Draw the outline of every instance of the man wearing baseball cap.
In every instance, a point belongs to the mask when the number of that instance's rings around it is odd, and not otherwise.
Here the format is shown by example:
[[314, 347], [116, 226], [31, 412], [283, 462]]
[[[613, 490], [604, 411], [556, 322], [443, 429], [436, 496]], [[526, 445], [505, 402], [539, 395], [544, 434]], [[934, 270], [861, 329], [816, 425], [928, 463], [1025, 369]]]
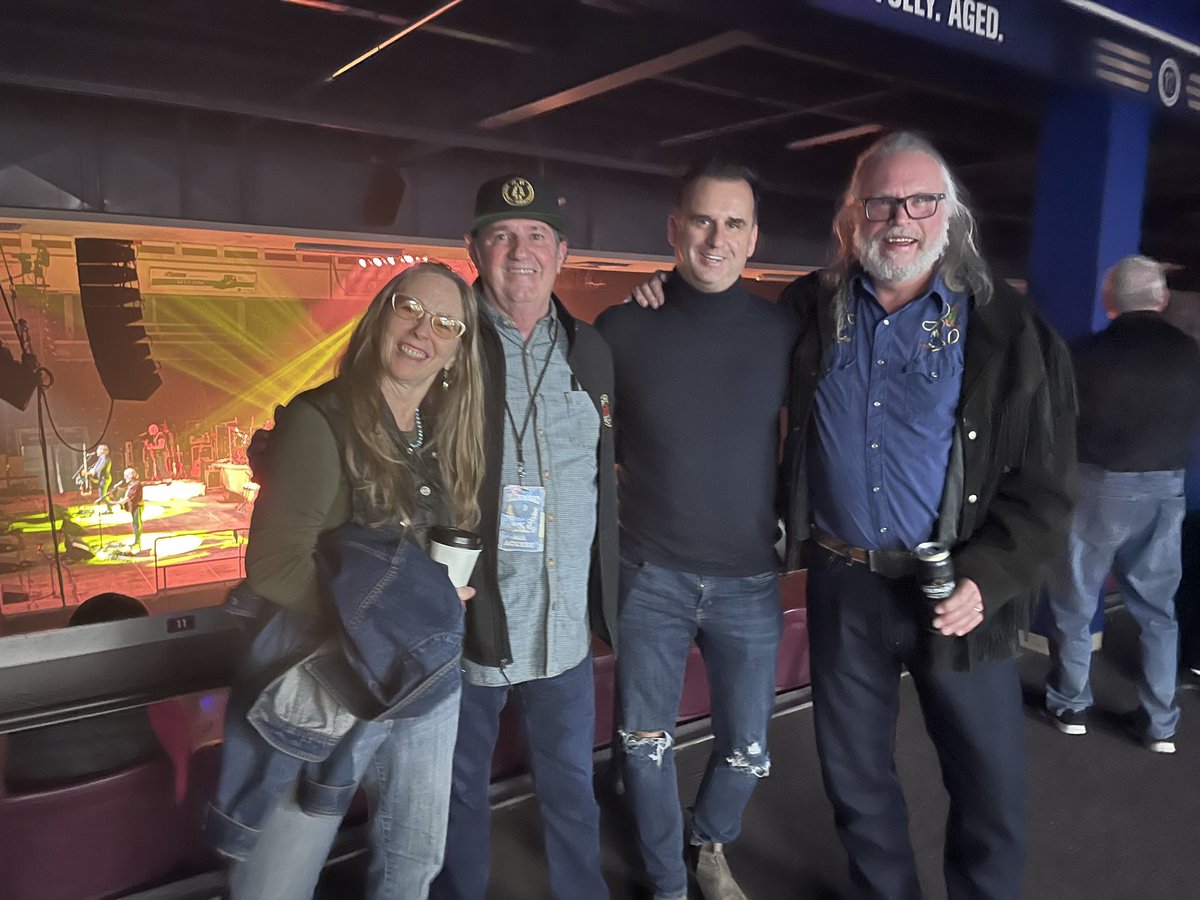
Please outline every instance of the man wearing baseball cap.
[[520, 173], [489, 180], [478, 190], [472, 227], [464, 240], [480, 276], [475, 286], [480, 309], [480, 345], [485, 365], [485, 482], [480, 500], [483, 552], [471, 582], [478, 594], [467, 605], [463, 687], [445, 862], [431, 892], [431, 897], [484, 900], [488, 881], [490, 814], [488, 787], [500, 713], [512, 696], [518, 703], [541, 813], [551, 892], [557, 900], [586, 900], [610, 896], [600, 870], [599, 815], [592, 784], [595, 706], [591, 648], [592, 628], [615, 648], [618, 554], [613, 433], [609, 407], [613, 389], [612, 361], [606, 344], [588, 324], [576, 321], [553, 294], [554, 282], [566, 259], [566, 216], [560, 194], [542, 178]]

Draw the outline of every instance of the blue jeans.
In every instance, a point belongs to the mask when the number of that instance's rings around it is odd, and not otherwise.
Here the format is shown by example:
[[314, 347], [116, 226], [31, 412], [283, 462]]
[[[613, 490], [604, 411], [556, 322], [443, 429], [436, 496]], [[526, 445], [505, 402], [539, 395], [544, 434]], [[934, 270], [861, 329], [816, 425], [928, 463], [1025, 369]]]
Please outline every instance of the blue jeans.
[[457, 744], [454, 749], [449, 828], [444, 865], [430, 892], [437, 900], [485, 900], [490, 869], [490, 813], [489, 786], [493, 752], [498, 735], [500, 714], [511, 694], [519, 705], [524, 736], [529, 750], [532, 778], [540, 810], [551, 893], [558, 900], [607, 900], [609, 892], [600, 870], [599, 810], [594, 794], [592, 757], [595, 737], [594, 674], [590, 652], [578, 665], [556, 676], [519, 683], [510, 687], [489, 687], [464, 683]]
[[1096, 611], [1105, 577], [1111, 568], [1116, 578], [1124, 604], [1141, 628], [1142, 665], [1138, 681], [1139, 701], [1149, 720], [1149, 739], [1167, 738], [1175, 733], [1180, 713], [1176, 704], [1178, 645], [1178, 629], [1174, 612], [1174, 597], [1181, 578], [1181, 529], [1186, 506], [1182, 471], [1138, 472], [1109, 472], [1094, 466], [1078, 466], [1078, 496], [1066, 558], [1051, 587], [1050, 602], [1054, 615], [1054, 665], [1047, 685], [1046, 704], [1052, 712], [1085, 710], [1094, 703], [1089, 681], [1092, 645], [1088, 626]]
[[948, 900], [1018, 900], [1027, 846], [1027, 797], [1024, 760], [1023, 701], [1014, 659], [973, 665], [965, 672], [930, 665], [930, 641], [951, 640], [928, 632], [928, 607], [912, 578], [890, 580], [814, 546], [807, 584], [816, 743], [826, 790], [835, 810], [835, 825], [847, 850], [856, 897], [878, 900], [920, 900], [922, 894], [908, 828], [908, 814], [894, 759], [902, 666], [907, 666], [918, 694], [926, 729], [936, 749], [949, 804], [943, 865]]
[[759, 778], [768, 775], [767, 727], [774, 699], [776, 667], [782, 620], [776, 571], [745, 577], [716, 577], [677, 571], [621, 558], [619, 630], [622, 648], [616, 666], [626, 787], [633, 807], [644, 866], [657, 894], [674, 897], [687, 894], [687, 876], [683, 858], [682, 818], [672, 749], [689, 647], [694, 639], [702, 653], [711, 686], [713, 747], [694, 807], [692, 843], [730, 842], [740, 834], [742, 813]]
[[[458, 691], [421, 718], [367, 723], [354, 749], [355, 774], [367, 792], [371, 811], [369, 828], [371, 852], [367, 896], [373, 900], [426, 897], [430, 883], [441, 866], [445, 844], [452, 757], [459, 709]], [[268, 819], [249, 859], [234, 864], [230, 876], [230, 900], [307, 900], [311, 898], [340, 824], [340, 817], [305, 814], [291, 796], [284, 799]]]

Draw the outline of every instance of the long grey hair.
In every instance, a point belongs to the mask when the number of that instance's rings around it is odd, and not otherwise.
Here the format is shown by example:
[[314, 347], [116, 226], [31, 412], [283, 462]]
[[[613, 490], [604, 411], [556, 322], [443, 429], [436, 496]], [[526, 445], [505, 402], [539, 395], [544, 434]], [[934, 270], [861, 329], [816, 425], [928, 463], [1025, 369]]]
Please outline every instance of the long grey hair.
[[849, 323], [849, 283], [860, 264], [855, 246], [855, 233], [861, 214], [861, 178], [867, 167], [897, 153], [921, 153], [931, 157], [941, 170], [945, 188], [948, 217], [947, 231], [948, 243], [941, 260], [941, 274], [948, 288], [973, 294], [976, 304], [987, 303], [993, 292], [993, 284], [989, 269], [979, 250], [976, 219], [966, 204], [966, 194], [941, 155], [928, 140], [913, 132], [899, 131], [890, 134], [873, 143], [858, 158], [841, 206], [834, 220], [832, 235], [832, 262], [820, 275], [825, 285], [834, 290], [834, 308], [839, 338], [844, 337]]

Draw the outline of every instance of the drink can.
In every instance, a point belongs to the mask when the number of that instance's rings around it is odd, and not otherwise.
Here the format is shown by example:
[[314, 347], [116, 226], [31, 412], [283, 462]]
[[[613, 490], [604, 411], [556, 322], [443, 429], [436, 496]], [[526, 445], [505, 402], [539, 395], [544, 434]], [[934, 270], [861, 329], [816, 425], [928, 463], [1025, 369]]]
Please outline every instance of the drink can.
[[949, 549], [946, 545], [936, 542], [927, 542], [917, 545], [914, 551], [916, 559], [916, 576], [919, 587], [926, 598], [936, 603], [946, 599], [953, 593], [956, 583], [953, 563]]

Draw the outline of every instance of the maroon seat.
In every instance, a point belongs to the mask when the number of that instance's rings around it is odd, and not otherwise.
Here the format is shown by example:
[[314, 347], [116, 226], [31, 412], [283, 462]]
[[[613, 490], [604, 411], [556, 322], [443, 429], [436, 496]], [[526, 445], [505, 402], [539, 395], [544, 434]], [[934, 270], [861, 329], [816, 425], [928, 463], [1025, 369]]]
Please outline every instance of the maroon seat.
[[152, 729], [172, 763], [174, 774], [174, 796], [177, 803], [183, 803], [188, 791], [189, 769], [190, 758], [193, 751], [188, 711], [183, 702], [177, 699], [170, 699], [150, 704], [146, 709]]
[[83, 900], [113, 896], [160, 880], [174, 872], [187, 853], [185, 812], [176, 804], [174, 771], [170, 759], [159, 757], [114, 774], [50, 790], [11, 794], [0, 799], [0, 896], [8, 900]]
[[776, 691], [782, 691], [796, 688], [810, 684], [810, 661], [807, 626], [807, 609], [803, 607], [784, 609], [781, 640], [776, 673]]
[[185, 875], [195, 872], [211, 871], [221, 865], [220, 858], [212, 848], [203, 829], [207, 805], [215, 796], [219, 777], [222, 745], [218, 743], [211, 743], [197, 749], [190, 757], [188, 767], [187, 794], [182, 807], [182, 831], [183, 851], [180, 862], [180, 872]]
[[609, 745], [614, 738], [616, 725], [615, 670], [615, 659], [611, 652], [604, 652], [594, 656], [595, 698], [595, 732], [594, 747], [599, 748]]

